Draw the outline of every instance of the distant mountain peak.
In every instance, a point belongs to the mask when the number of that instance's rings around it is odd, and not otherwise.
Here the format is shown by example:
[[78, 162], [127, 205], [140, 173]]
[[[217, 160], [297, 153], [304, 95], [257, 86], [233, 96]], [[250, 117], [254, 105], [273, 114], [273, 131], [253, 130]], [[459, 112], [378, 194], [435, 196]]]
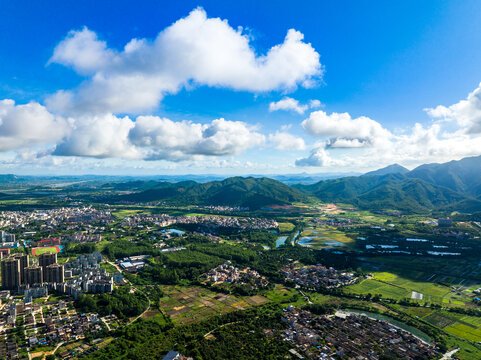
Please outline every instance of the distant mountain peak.
[[409, 172], [410, 171], [406, 168], [396, 163], [377, 170], [366, 173], [362, 176], [380, 176], [390, 174], [405, 174]]

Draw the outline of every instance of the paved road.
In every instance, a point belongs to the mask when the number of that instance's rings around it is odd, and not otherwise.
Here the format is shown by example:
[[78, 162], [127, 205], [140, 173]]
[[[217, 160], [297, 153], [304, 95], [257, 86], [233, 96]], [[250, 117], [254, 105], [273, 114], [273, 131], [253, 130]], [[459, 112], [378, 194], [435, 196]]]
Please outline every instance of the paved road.
[[137, 291], [141, 293], [145, 296], [147, 297], [148, 301], [148, 306], [144, 312], [136, 317], [137, 318], [132, 319], [129, 323], [130, 324], [134, 322], [142, 316], [150, 309], [151, 303], [150, 298], [143, 292], [133, 287], [134, 291]]
[[452, 359], [452, 357], [459, 349], [460, 348], [456, 349], [455, 349], [446, 353], [440, 360], [447, 360]]
[[[138, 292], [142, 293], [148, 300], [148, 306], [144, 312], [133, 319], [127, 324], [130, 324], [134, 322], [142, 316], [150, 309], [151, 303], [149, 296], [142, 291], [134, 287], [131, 283], [127, 278], [124, 278], [132, 287], [133, 292], [137, 291]], [[121, 268], [116, 264], [111, 262], [111, 261], [106, 258], [106, 261], [113, 266], [121, 273], [123, 272]]]

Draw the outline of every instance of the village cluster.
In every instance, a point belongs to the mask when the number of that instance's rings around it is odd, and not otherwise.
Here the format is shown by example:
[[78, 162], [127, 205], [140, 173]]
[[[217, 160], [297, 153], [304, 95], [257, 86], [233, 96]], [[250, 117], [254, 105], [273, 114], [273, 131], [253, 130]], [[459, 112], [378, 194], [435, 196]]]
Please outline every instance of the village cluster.
[[204, 277], [208, 283], [215, 284], [225, 283], [236, 284], [249, 284], [253, 285], [257, 287], [265, 287], [270, 283], [264, 278], [256, 271], [247, 267], [248, 268], [242, 269], [242, 270], [232, 265], [231, 261], [227, 261], [227, 262], [215, 268], [210, 270]]
[[292, 263], [283, 268], [281, 272], [285, 277], [287, 279], [295, 282], [299, 287], [312, 288], [317, 289], [322, 287], [327, 288], [333, 288], [352, 284], [358, 279], [353, 273], [343, 272], [337, 270], [331, 267], [326, 267], [320, 264], [316, 265], [301, 266], [297, 263]]
[[[310, 359], [323, 360], [339, 359], [374, 360], [385, 358], [413, 360], [418, 359], [434, 359], [440, 354], [434, 347], [411, 334], [384, 321], [374, 320], [362, 315], [347, 314], [338, 312], [334, 315], [317, 317], [308, 311], [298, 309], [290, 305], [284, 312], [283, 321], [288, 324], [288, 328], [282, 334], [283, 339], [291, 343]], [[300, 356], [297, 351], [293, 348], [291, 352]]]
[[124, 218], [121, 225], [134, 226], [142, 225], [145, 223], [152, 223], [156, 225], [164, 227], [176, 224], [194, 224], [209, 228], [225, 227], [236, 228], [243, 230], [251, 230], [270, 229], [277, 228], [278, 224], [275, 220], [249, 217], [244, 218], [212, 216], [174, 216], [163, 214], [137, 214]]
[[[0, 342], [0, 359], [19, 359], [20, 353], [25, 352], [24, 344], [35, 353], [35, 348], [39, 346], [52, 346], [74, 340], [83, 338], [88, 334], [94, 335], [106, 327], [97, 314], [78, 314], [70, 301], [49, 302], [44, 304], [39, 304], [30, 302], [26, 303], [18, 296], [12, 296], [4, 291], [2, 295], [3, 305], [0, 318], [0, 333], [5, 337], [5, 341]], [[90, 346], [84, 345], [76, 352], [89, 352]], [[60, 355], [66, 358], [69, 354]]]

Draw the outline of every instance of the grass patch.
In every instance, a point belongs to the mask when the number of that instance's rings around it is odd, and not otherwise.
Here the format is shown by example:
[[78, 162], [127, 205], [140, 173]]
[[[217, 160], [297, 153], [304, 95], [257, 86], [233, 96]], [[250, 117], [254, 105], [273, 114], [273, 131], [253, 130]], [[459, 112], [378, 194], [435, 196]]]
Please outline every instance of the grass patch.
[[289, 222], [282, 222], [280, 223], [279, 224], [279, 231], [280, 233], [289, 232], [293, 231], [295, 227], [295, 225]]
[[32, 251], [32, 255], [34, 256], [38, 256], [45, 253], [59, 253], [60, 251], [59, 247], [57, 246], [54, 246], [50, 247], [41, 247], [33, 248]]
[[106, 271], [112, 274], [120, 272], [113, 266], [113, 265], [107, 262], [104, 262], [100, 264], [100, 267], [106, 269]]
[[343, 288], [348, 292], [362, 295], [366, 295], [370, 293], [371, 295], [375, 295], [379, 294], [383, 297], [388, 298], [399, 300], [410, 296], [411, 292], [405, 289], [388, 284], [375, 280], [369, 279], [365, 279], [359, 283]]
[[455, 325], [451, 325], [444, 328], [444, 330], [453, 335], [463, 338], [467, 340], [474, 341], [476, 342], [481, 341], [481, 329], [475, 329], [469, 326], [464, 324], [456, 323]]

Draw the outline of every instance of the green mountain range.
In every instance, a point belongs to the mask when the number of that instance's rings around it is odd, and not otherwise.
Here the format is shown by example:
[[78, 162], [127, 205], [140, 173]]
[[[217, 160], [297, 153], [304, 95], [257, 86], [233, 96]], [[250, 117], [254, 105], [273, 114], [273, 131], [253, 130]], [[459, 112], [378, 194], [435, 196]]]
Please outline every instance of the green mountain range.
[[471, 196], [480, 200], [481, 200], [481, 156], [464, 158], [458, 161], [453, 161], [442, 164], [428, 164], [419, 166], [407, 174], [408, 177], [414, 178], [418, 178], [430, 183], [446, 187], [454, 191]]
[[[271, 205], [278, 205], [309, 201], [307, 195], [296, 189], [280, 182], [269, 178], [237, 177], [233, 177], [220, 181], [213, 181], [205, 183], [198, 183], [194, 181], [185, 181], [176, 183], [160, 182], [156, 185], [148, 184], [149, 188], [139, 192], [118, 196], [116, 200], [125, 201], [145, 202], [158, 201], [163, 201], [167, 203], [179, 205], [219, 205], [249, 207], [251, 209], [256, 209]], [[121, 188], [128, 187], [129, 183], [125, 183]], [[131, 184], [134, 186], [146, 186], [139, 184]]]
[[433, 209], [444, 210], [455, 210], [463, 212], [481, 211], [481, 156], [440, 164], [430, 164], [422, 165], [410, 171], [398, 165], [394, 165], [356, 177], [349, 177], [332, 180], [326, 180], [310, 185], [296, 185], [295, 187], [307, 194], [327, 202], [343, 202], [353, 204], [363, 208], [376, 210], [389, 209], [420, 213], [432, 211]]
[[112, 195], [109, 200], [116, 201], [149, 202], [160, 201], [175, 205], [219, 205], [249, 207], [251, 209], [257, 209], [271, 205], [281, 205], [296, 202], [308, 202], [315, 198], [327, 202], [339, 202], [352, 204], [361, 208], [375, 210], [399, 210], [404, 212], [425, 213], [435, 210], [447, 211], [474, 212], [481, 211], [481, 156], [440, 164], [428, 164], [420, 166], [411, 171], [397, 164], [361, 175], [323, 180], [310, 185], [300, 184], [290, 186], [279, 181], [268, 178], [245, 177], [234, 177], [219, 181], [213, 181], [201, 183], [190, 180], [175, 183], [155, 180], [108, 183], [101, 186], [103, 190], [129, 193]]
[[405, 174], [409, 172], [410, 171], [406, 168], [398, 164], [394, 164], [374, 171], [372, 171], [364, 174], [363, 176], [378, 176], [390, 174]]

